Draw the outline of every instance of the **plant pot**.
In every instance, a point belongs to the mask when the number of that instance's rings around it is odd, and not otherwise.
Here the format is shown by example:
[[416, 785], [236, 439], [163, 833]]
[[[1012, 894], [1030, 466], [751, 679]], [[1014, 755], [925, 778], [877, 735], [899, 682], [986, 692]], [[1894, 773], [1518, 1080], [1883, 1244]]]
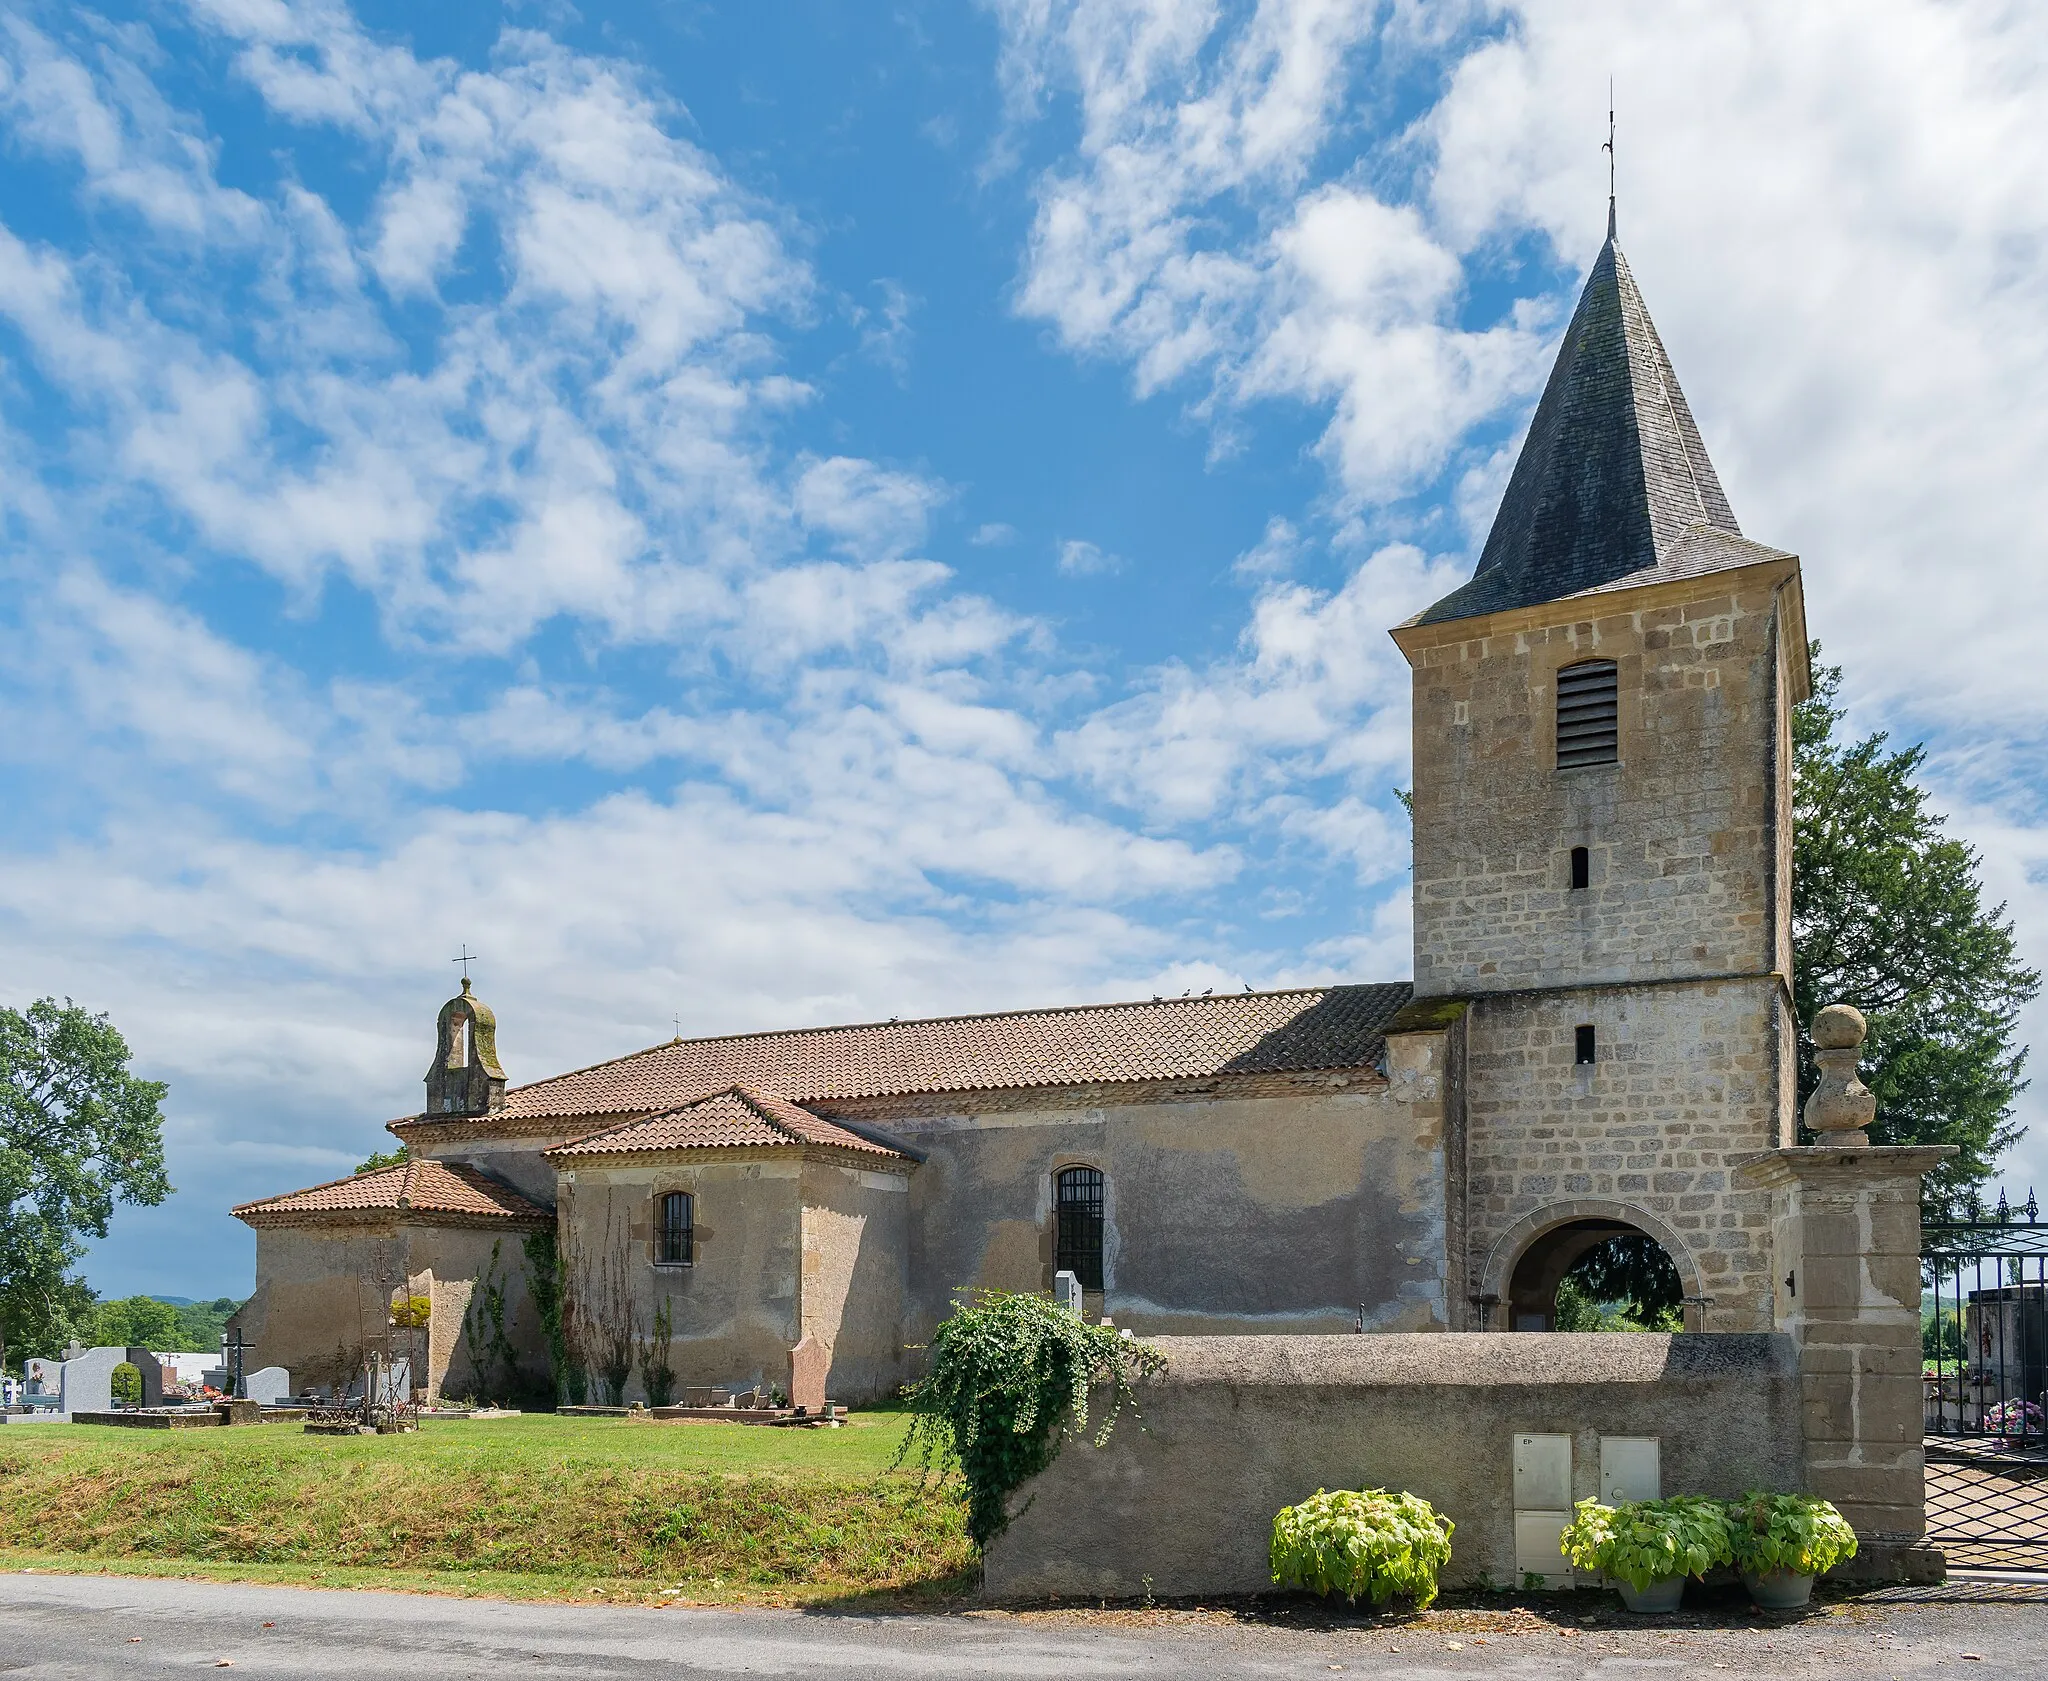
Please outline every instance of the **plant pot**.
[[1625, 1581], [1616, 1579], [1613, 1584], [1619, 1592], [1627, 1610], [1639, 1614], [1667, 1614], [1678, 1610], [1682, 1597], [1685, 1579], [1682, 1575], [1652, 1581], [1645, 1589], [1638, 1591]]
[[1798, 1575], [1779, 1568], [1762, 1574], [1744, 1572], [1743, 1580], [1755, 1604], [1761, 1608], [1771, 1610], [1796, 1610], [1809, 1603], [1815, 1578], [1812, 1574]]

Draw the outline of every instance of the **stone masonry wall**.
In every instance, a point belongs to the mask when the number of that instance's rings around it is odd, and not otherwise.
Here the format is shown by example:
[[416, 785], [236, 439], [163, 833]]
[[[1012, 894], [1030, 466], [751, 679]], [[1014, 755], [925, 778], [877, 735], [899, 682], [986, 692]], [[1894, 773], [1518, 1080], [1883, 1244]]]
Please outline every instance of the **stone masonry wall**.
[[[1781, 987], [1769, 979], [1584, 990], [1479, 998], [1467, 1016], [1467, 1220], [1471, 1276], [1481, 1291], [1503, 1298], [1513, 1261], [1546, 1226], [1581, 1217], [1622, 1218], [1654, 1234], [1673, 1252], [1688, 1292], [1713, 1298], [1703, 1317], [1688, 1317], [1688, 1325], [1714, 1331], [1762, 1331], [1772, 1327], [1771, 1205], [1767, 1194], [1732, 1180], [1732, 1163], [1776, 1145], [1779, 1101], [1777, 1043], [1790, 1031]], [[1597, 1055], [1592, 1065], [1575, 1065], [1575, 1027], [1595, 1026]]]
[[[1785, 827], [1779, 591], [1796, 562], [1698, 580], [1691, 601], [1673, 584], [1618, 594], [1601, 604], [1560, 603], [1541, 611], [1587, 615], [1546, 625], [1533, 612], [1488, 620], [1489, 634], [1457, 637], [1455, 624], [1402, 635], [1414, 668], [1416, 990], [1420, 996], [1781, 969], [1786, 961], [1778, 882]], [[1563, 666], [1594, 657], [1618, 663], [1620, 763], [1559, 771], [1555, 761], [1556, 672]], [[1590, 887], [1570, 888], [1570, 848], [1589, 848]]]

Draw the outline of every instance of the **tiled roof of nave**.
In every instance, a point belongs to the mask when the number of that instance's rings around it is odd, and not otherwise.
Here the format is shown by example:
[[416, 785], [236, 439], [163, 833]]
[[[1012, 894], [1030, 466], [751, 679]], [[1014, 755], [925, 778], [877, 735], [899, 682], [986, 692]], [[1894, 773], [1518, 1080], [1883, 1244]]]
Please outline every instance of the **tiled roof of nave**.
[[508, 1090], [503, 1108], [469, 1121], [481, 1129], [503, 1120], [666, 1111], [733, 1085], [758, 1086], [800, 1104], [864, 1098], [1373, 1067], [1380, 1055], [1385, 1027], [1413, 992], [1406, 982], [1197, 997], [867, 1024], [672, 1041], [622, 1058]]

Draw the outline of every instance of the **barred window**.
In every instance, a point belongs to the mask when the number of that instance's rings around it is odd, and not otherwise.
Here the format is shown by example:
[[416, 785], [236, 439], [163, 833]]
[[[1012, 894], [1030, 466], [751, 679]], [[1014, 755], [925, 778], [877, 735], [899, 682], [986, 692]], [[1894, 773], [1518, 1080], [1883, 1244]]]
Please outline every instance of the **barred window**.
[[1101, 1171], [1091, 1167], [1072, 1167], [1061, 1170], [1056, 1177], [1056, 1271], [1073, 1271], [1084, 1289], [1103, 1290], [1104, 1206], [1105, 1181]]
[[1618, 669], [1614, 661], [1587, 661], [1563, 668], [1557, 673], [1557, 765], [1559, 769], [1618, 762]]
[[669, 1192], [659, 1198], [659, 1232], [657, 1246], [658, 1264], [683, 1265], [693, 1264], [693, 1196], [684, 1192]]

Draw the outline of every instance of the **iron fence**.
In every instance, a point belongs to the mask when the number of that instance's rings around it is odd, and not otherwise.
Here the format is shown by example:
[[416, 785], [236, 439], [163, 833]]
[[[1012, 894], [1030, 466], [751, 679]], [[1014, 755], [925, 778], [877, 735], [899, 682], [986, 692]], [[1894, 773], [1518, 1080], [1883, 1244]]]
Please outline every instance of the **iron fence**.
[[2002, 1193], [1994, 1210], [1973, 1206], [1968, 1220], [1924, 1224], [1922, 1324], [1928, 1535], [1956, 1567], [2048, 1569], [2048, 1229], [2031, 1189], [2026, 1205], [2015, 1210]]

